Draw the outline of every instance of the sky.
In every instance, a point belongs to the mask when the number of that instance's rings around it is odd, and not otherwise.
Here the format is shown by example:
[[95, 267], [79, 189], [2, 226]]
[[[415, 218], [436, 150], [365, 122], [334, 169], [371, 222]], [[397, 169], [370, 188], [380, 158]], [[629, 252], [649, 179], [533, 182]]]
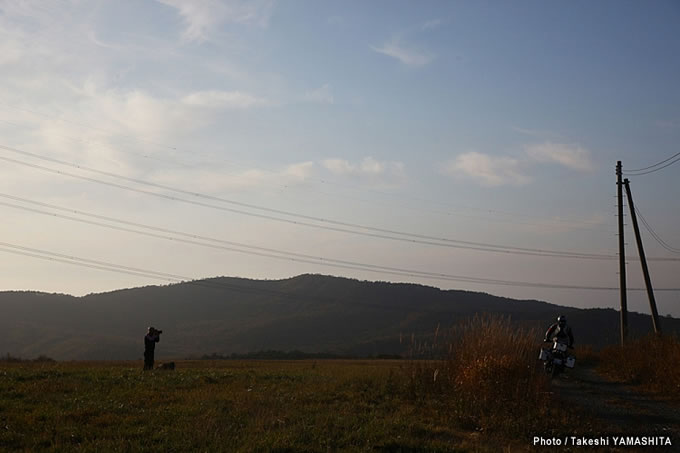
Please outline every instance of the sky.
[[[680, 6], [676, 1], [474, 2], [207, 0], [109, 1], [105, 0], [0, 1], [0, 289], [48, 291], [78, 295], [121, 288], [216, 276], [279, 279], [310, 272], [370, 280], [410, 282], [580, 307], [619, 307], [615, 164], [622, 160], [624, 171], [649, 167], [680, 152]], [[628, 174], [636, 207], [670, 250], [662, 247], [644, 227], [642, 233], [660, 314], [680, 317], [680, 291], [660, 291], [680, 287], [680, 167], [678, 163], [644, 175]], [[627, 211], [625, 233], [630, 310], [649, 313], [630, 217]]]

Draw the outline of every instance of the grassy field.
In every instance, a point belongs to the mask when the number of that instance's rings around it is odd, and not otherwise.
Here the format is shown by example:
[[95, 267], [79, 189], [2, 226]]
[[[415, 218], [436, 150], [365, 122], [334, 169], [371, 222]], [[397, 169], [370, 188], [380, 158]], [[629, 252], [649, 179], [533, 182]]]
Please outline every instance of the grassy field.
[[630, 341], [622, 347], [614, 346], [604, 349], [600, 354], [600, 372], [614, 379], [639, 386], [648, 391], [669, 399], [680, 400], [680, 340], [675, 336], [661, 336], [651, 335], [646, 337]]
[[557, 434], [568, 426], [571, 433], [585, 433], [592, 429], [591, 421], [583, 414], [570, 412], [556, 401], [536, 359], [537, 347], [532, 333], [514, 331], [504, 321], [475, 319], [444, 346], [449, 351], [445, 359], [437, 360], [199, 361], [177, 361], [177, 371], [142, 371], [142, 362], [98, 363], [0, 362], [0, 450], [157, 451], [494, 451], [528, 451], [532, 436]]
[[0, 450], [78, 449], [84, 451], [378, 451], [398, 451], [400, 447], [425, 448], [429, 451], [451, 451], [470, 444], [475, 438], [457, 425], [445, 402], [432, 399], [426, 402], [406, 397], [404, 363], [376, 361], [321, 361], [281, 362], [202, 361], [198, 362], [179, 362], [177, 371], [142, 372], [142, 363], [109, 363], [5, 364], [0, 367]]
[[[531, 429], [549, 431], [549, 426], [534, 416], [535, 427], [507, 425], [511, 411], [523, 418], [507, 398], [483, 418], [485, 401], [475, 410], [473, 400], [464, 400], [429, 389], [419, 389], [417, 372], [423, 372], [424, 363], [417, 365], [403, 361], [298, 361], [294, 362], [262, 361], [177, 362], [177, 371], [142, 372], [142, 363], [12, 363], [0, 365], [0, 450], [163, 451], [443, 451], [495, 450], [499, 446], [526, 447]], [[543, 407], [534, 414], [545, 416]]]

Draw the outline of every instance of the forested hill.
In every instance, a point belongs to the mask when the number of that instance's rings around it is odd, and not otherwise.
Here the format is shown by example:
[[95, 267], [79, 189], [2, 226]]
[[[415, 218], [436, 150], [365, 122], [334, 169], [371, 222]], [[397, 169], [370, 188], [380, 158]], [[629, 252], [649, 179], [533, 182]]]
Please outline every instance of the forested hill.
[[[405, 353], [412, 334], [421, 338], [432, 334], [439, 324], [441, 330], [477, 313], [491, 313], [510, 317], [516, 324], [544, 330], [559, 313], [567, 315], [575, 332], [577, 343], [589, 343], [598, 346], [618, 341], [618, 312], [610, 309], [581, 309], [558, 306], [538, 301], [514, 300], [481, 293], [439, 289], [421, 285], [361, 281], [336, 277], [307, 274], [284, 280], [253, 280], [222, 277], [162, 286], [147, 286], [79, 297], [33, 292], [0, 292], [0, 353], [29, 358], [44, 355], [58, 359], [136, 359], [142, 356], [142, 338], [149, 324], [164, 330], [157, 352], [158, 357], [184, 358], [216, 353], [222, 355], [268, 350], [338, 353], [359, 356]], [[649, 316], [631, 313], [629, 319], [632, 335], [650, 331], [652, 323]], [[680, 331], [680, 319], [662, 318], [662, 327], [667, 331]]]

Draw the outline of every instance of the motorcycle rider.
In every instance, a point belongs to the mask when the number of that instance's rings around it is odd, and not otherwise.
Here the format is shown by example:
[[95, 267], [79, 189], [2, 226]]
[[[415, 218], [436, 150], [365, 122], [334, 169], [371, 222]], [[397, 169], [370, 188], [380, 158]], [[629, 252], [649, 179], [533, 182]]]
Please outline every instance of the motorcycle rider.
[[560, 315], [557, 319], [557, 323], [551, 325], [545, 334], [544, 342], [551, 342], [552, 340], [556, 340], [562, 343], [566, 343], [569, 348], [573, 348], [574, 339], [571, 327], [567, 325], [566, 317], [564, 315]]

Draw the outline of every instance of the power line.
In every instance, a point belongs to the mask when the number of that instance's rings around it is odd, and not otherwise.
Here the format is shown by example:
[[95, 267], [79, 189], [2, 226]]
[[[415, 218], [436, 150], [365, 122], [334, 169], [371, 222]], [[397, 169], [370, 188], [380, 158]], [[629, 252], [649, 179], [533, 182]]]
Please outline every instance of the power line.
[[670, 157], [655, 164], [650, 166], [638, 169], [632, 170], [627, 170], [623, 172], [625, 173], [633, 173], [648, 170], [663, 164], [675, 158], [676, 157], [680, 156], [680, 152], [679, 152], [671, 156], [670, 156]]
[[186, 239], [152, 233], [100, 222], [92, 221], [4, 202], [0, 202], [0, 205], [68, 220], [167, 240], [234, 252], [277, 259], [341, 268], [366, 271], [404, 276], [428, 278], [430, 279], [459, 281], [462, 277], [448, 274], [414, 270], [356, 262], [283, 251], [270, 248], [249, 245], [232, 241], [228, 241], [136, 223], [109, 217], [101, 216], [24, 199], [0, 193], [0, 197], [8, 198], [39, 205], [47, 206], [53, 209], [71, 212], [82, 215], [167, 233], [213, 242], [221, 243], [249, 249], [245, 250]]
[[[103, 261], [77, 257], [77, 256], [64, 254], [0, 241], [0, 251], [42, 259], [96, 269], [141, 276], [168, 281], [180, 282], [193, 279], [183, 276], [111, 263]], [[618, 287], [589, 286], [558, 284], [551, 284], [530, 282], [499, 280], [471, 277], [461, 277], [461, 281], [469, 283], [522, 287], [558, 289], [585, 290], [618, 291]], [[656, 291], [680, 291], [680, 288], [661, 288]], [[631, 290], [640, 291], [646, 290], [643, 288], [630, 288]]]
[[[105, 132], [110, 135], [118, 135], [172, 150], [186, 152], [176, 147], [152, 141], [132, 135], [118, 134], [104, 129], [36, 111], [16, 107], [0, 102], [0, 104], [8, 108], [48, 118], [54, 119], [98, 131]], [[448, 203], [437, 202], [435, 203], [447, 207], [457, 207], [494, 214], [516, 216], [545, 220], [544, 218], [494, 209], [489, 209], [467, 206], [455, 206]], [[131, 153], [141, 157], [186, 167], [191, 166], [174, 160], [163, 159], [149, 154]], [[415, 207], [406, 205], [402, 203], [397, 203], [409, 209], [446, 215], [449, 216], [453, 214], [447, 211], [431, 210], [425, 209], [421, 206]], [[571, 225], [577, 224], [599, 226], [597, 222], [589, 222], [581, 220], [561, 221], [550, 220], [549, 226], [555, 223], [565, 223]], [[354, 188], [353, 186], [336, 182], [321, 178], [312, 178], [323, 184], [347, 188]], [[369, 191], [383, 195], [393, 197], [397, 196], [400, 202], [404, 195], [397, 195], [372, 188], [362, 188], [363, 191]], [[57, 134], [75, 141], [91, 144], [92, 140], [85, 140], [68, 136], [63, 134]], [[238, 167], [248, 168], [244, 165], [230, 160], [220, 159], [219, 160]], [[16, 127], [23, 126], [1, 119], [0, 122]], [[432, 202], [423, 198], [410, 196], [411, 200], [420, 201]], [[544, 225], [525, 222], [508, 222], [532, 225]], [[191, 154], [205, 155], [206, 154], [191, 150]], [[602, 231], [606, 230], [592, 227], [587, 229]], [[332, 196], [339, 196], [326, 192], [318, 192]], [[376, 202], [362, 199], [357, 200], [370, 203]], [[264, 169], [263, 171], [274, 174], [274, 171]], [[291, 186], [280, 185], [278, 187], [291, 188]], [[107, 144], [106, 146], [116, 150], [121, 148], [114, 148]], [[494, 221], [504, 221], [494, 217]]]
[[[139, 157], [160, 162], [172, 164], [181, 167], [192, 167], [190, 165], [167, 158], [161, 158], [150, 153], [138, 152], [131, 151], [119, 146], [114, 146], [103, 141], [92, 139], [86, 139], [74, 137], [66, 134], [62, 134], [54, 132], [50, 132], [50, 135], [66, 138], [72, 141], [87, 144], [97, 143], [99, 147], [109, 148], [110, 150], [119, 151]], [[0, 119], [0, 123], [6, 124], [16, 128], [29, 128], [31, 127], [2, 119]]]
[[646, 220], [642, 214], [637, 206], [635, 206], [635, 211], [645, 227], [655, 240], [665, 249], [670, 252], [680, 254], [680, 249], [673, 247], [667, 243], [660, 237]]
[[636, 173], [630, 174], [631, 173], [626, 173], [627, 176], [640, 176], [650, 174], [660, 170], [668, 167], [680, 161], [680, 157], [679, 157], [675, 159], [675, 160], [655, 169], [640, 173]]
[[[68, 166], [102, 175], [157, 188], [212, 201], [216, 201], [250, 209], [312, 221], [326, 224], [400, 236], [409, 237], [430, 241], [445, 242], [481, 247], [539, 253], [546, 253], [566, 255], [583, 255], [593, 256], [593, 254], [516, 247], [476, 242], [457, 240], [395, 230], [375, 227], [317, 217], [266, 207], [251, 204], [191, 191], [181, 189], [136, 178], [132, 178], [117, 174], [67, 162], [45, 156], [0, 145], [1, 149]], [[248, 215], [255, 215], [243, 211], [231, 210], [231, 212]], [[310, 224], [299, 222], [293, 222], [300, 225], [310, 226]], [[265, 217], [271, 220], [283, 220], [279, 218]], [[144, 191], [141, 193], [150, 193]], [[312, 225], [318, 227], [320, 225]]]
[[[9, 253], [48, 261], [68, 264], [87, 268], [131, 275], [150, 278], [163, 281], [177, 283], [183, 283], [196, 286], [222, 290], [227, 289], [240, 292], [251, 293], [258, 293], [279, 296], [287, 298], [295, 298], [296, 296], [292, 294], [279, 291], [231, 284], [213, 279], [196, 280], [186, 277], [159, 274], [149, 270], [134, 270], [137, 268], [132, 268], [99, 261], [97, 265], [91, 262], [91, 260], [82, 259], [72, 256], [68, 257], [42, 250], [6, 244], [6, 248], [0, 245], [0, 252]], [[314, 296], [313, 299], [329, 301], [333, 299]]]
[[[446, 238], [439, 238], [411, 233], [377, 228], [368, 226], [323, 219], [311, 216], [306, 216], [302, 214], [294, 213], [253, 205], [242, 203], [232, 200], [228, 200], [183, 190], [126, 177], [119, 175], [64, 162], [29, 153], [24, 153], [37, 158], [44, 158], [63, 165], [67, 165], [84, 170], [106, 175], [111, 177], [125, 179], [132, 182], [154, 186], [160, 188], [198, 197], [207, 197], [215, 200], [255, 209], [271, 212], [283, 215], [298, 217], [326, 223], [333, 223], [338, 225], [377, 231], [399, 235], [417, 237], [437, 241], [448, 241], [458, 243], [494, 248], [499, 250], [483, 250], [484, 251], [490, 251], [508, 253], [512, 250], [516, 252], [529, 252], [540, 253], [540, 256], [551, 256], [544, 253], [559, 253], [570, 256], [561, 256], [563, 257], [572, 257], [585, 258], [586, 255], [590, 255], [590, 259], [604, 259], [607, 255], [602, 255], [598, 258], [594, 258], [595, 254], [584, 254], [573, 252], [565, 252], [535, 249], [520, 248], [484, 243], [477, 243], [453, 240]], [[546, 285], [538, 283], [522, 282], [515, 282], [499, 280], [481, 279], [470, 277], [458, 277], [456, 278], [468, 280], [458, 280], [479, 283], [509, 285], [515, 286], [522, 285], [533, 287], [546, 287], [566, 289], [586, 289], [607, 290], [613, 288], [599, 287], [590, 287], [570, 285]], [[677, 160], [664, 166], [653, 171], [659, 170], [678, 161]], [[419, 271], [403, 270], [398, 271], [421, 273]], [[161, 195], [145, 191], [141, 193], [156, 195]], [[438, 278], [445, 277], [447, 274], [439, 274]], [[253, 215], [253, 213], [236, 212], [242, 214]], [[74, 176], [64, 172], [58, 172], [56, 173]], [[189, 201], [176, 198], [176, 200], [188, 202]], [[310, 226], [321, 227], [318, 225], [305, 225]], [[298, 224], [306, 224], [299, 222], [292, 222]], [[280, 221], [283, 219], [270, 219]], [[430, 244], [433, 245], [444, 245], [442, 244]], [[361, 234], [358, 232], [351, 232], [357, 234]], [[458, 247], [461, 248], [471, 248], [469, 247]], [[413, 274], [406, 274], [412, 277]], [[4, 149], [9, 149], [0, 145]], [[518, 253], [521, 254], [530, 254], [528, 253]], [[37, 166], [33, 168], [41, 168]], [[314, 258], [324, 259], [319, 257]], [[506, 250], [500, 250], [502, 248]]]
[[[94, 214], [35, 201], [0, 193], [0, 197], [6, 198], [85, 216], [166, 233], [192, 238], [186, 239], [147, 232], [96, 221], [92, 221], [4, 202], [0, 202], [0, 205], [73, 221], [167, 240], [234, 252], [289, 261], [348, 269], [404, 276], [443, 280], [487, 283], [493, 281], [501, 283], [507, 283], [506, 281], [471, 277], [399, 268], [345, 260], [341, 260], [285, 251], [224, 240], [152, 226]], [[196, 239], [230, 245], [230, 247], [202, 242], [198, 242], [191, 239]], [[250, 250], [237, 249], [232, 246], [245, 248]]]
[[[297, 225], [390, 240], [445, 247], [498, 253], [582, 259], [613, 259], [610, 255], [508, 246], [495, 244], [449, 239], [379, 228], [300, 215], [301, 217], [341, 226], [323, 225], [246, 211], [202, 202], [132, 187], [128, 185], [119, 184], [50, 168], [18, 160], [0, 156], [1, 160], [51, 173], [83, 180], [124, 190], [131, 191], [165, 199], [238, 214]], [[120, 178], [158, 187], [165, 188], [164, 186], [116, 175]], [[28, 153], [0, 145], [1, 149], [32, 155]], [[207, 195], [199, 194], [203, 198], [208, 198], [223, 201], [219, 198]], [[75, 164], [64, 164], [80, 169], [88, 169]], [[191, 192], [167, 188], [170, 190], [195, 195]], [[43, 156], [39, 156], [45, 160], [54, 160]], [[104, 174], [109, 172], [92, 171]], [[359, 231], [355, 229], [363, 229], [369, 231]], [[288, 212], [284, 215], [293, 215]]]
[[[354, 261], [334, 259], [264, 247], [256, 246], [173, 230], [90, 213], [0, 193], [0, 197], [80, 215], [106, 221], [102, 222], [88, 220], [4, 202], [0, 202], [0, 205], [73, 221], [156, 238], [234, 252], [276, 259], [340, 268], [411, 277], [460, 282], [513, 286], [519, 284], [531, 287], [543, 287], [542, 284], [463, 276], [378, 265]], [[121, 224], [190, 238], [175, 237], [137, 230], [104, 222], [113, 222]], [[569, 289], [575, 285], [558, 285]], [[199, 242], [193, 239], [203, 240], [208, 242]], [[179, 278], [180, 276], [170, 275], [170, 277]], [[134, 271], [140, 272], [139, 268]]]
[[28, 109], [15, 107], [0, 101], [0, 105], [15, 110], [28, 113], [46, 118], [55, 119], [59, 121], [103, 132], [112, 136], [116, 135], [122, 137], [154, 145], [160, 147], [175, 150], [178, 148], [150, 140], [141, 138], [137, 136], [118, 133], [102, 128], [87, 124], [62, 118], [54, 115], [51, 115]]
[[[281, 222], [328, 230], [396, 241], [459, 249], [506, 254], [546, 257], [597, 260], [612, 260], [617, 258], [611, 255], [541, 249], [524, 248], [472, 242], [449, 239], [445, 242], [432, 241], [399, 237], [316, 224], [249, 212], [226, 207], [182, 198], [175, 196], [158, 193], [75, 174], [5, 157], [0, 156], [1, 160], [59, 175], [72, 177], [90, 182], [157, 197], [173, 201], [177, 201], [218, 210]], [[670, 258], [659, 257], [655, 258], [648, 258], [649, 261], [680, 261], [680, 258]]]
[[[454, 213], [448, 210], [430, 209], [420, 206], [415, 206], [394, 200], [389, 203], [357, 197], [328, 192], [314, 189], [314, 193], [332, 197], [341, 198], [371, 204], [379, 204], [389, 206], [399, 205], [403, 208], [411, 210], [450, 217], [462, 217], [513, 224], [551, 227], [558, 225], [577, 226], [579, 230], [585, 230], [610, 233], [608, 229], [598, 227], [601, 223], [578, 220], [558, 220], [498, 210], [466, 206], [459, 206], [460, 208], [478, 211], [484, 213], [508, 216], [518, 216], [538, 220], [542, 222], [529, 222], [493, 217], [484, 217], [477, 215]], [[141, 153], [129, 151], [100, 142], [99, 143], [110, 149], [120, 151], [140, 157], [186, 168], [192, 168], [190, 164], [156, 156], [146, 153]], [[319, 178], [311, 178], [322, 184], [331, 185], [352, 189], [356, 187]], [[301, 187], [285, 184], [265, 184], [269, 186], [287, 190], [305, 191]], [[87, 144], [97, 142], [94, 140], [86, 140], [63, 134], [52, 134]], [[444, 206], [453, 207], [451, 204], [434, 202], [426, 199], [410, 196], [413, 200], [430, 202]], [[393, 196], [397, 195], [370, 188], [362, 188], [362, 190], [375, 192], [382, 195]], [[0, 119], [0, 123], [8, 124], [14, 127], [26, 127], [12, 122]], [[246, 168], [244, 165], [228, 161], [224, 161], [232, 165]], [[278, 174], [274, 171], [262, 168], [262, 171], [272, 174]]]
[[153, 271], [134, 267], [115, 264], [97, 260], [93, 260], [60, 253], [52, 252], [5, 242], [0, 242], [0, 250], [13, 253], [17, 253], [28, 256], [39, 258], [49, 257], [50, 260], [70, 264], [75, 264], [96, 269], [105, 270], [133, 275], [146, 277], [169, 281], [181, 281], [188, 278], [173, 274]]
[[[668, 167], [680, 161], [680, 152], [672, 157], [662, 162], [667, 162], [666, 164], [659, 167], [655, 166], [660, 164], [660, 163], [648, 168], [655, 167], [655, 168], [645, 171], [631, 172], [627, 171], [623, 173], [629, 176], [640, 176], [650, 174], [660, 170]], [[667, 160], [675, 158], [669, 162]]]

